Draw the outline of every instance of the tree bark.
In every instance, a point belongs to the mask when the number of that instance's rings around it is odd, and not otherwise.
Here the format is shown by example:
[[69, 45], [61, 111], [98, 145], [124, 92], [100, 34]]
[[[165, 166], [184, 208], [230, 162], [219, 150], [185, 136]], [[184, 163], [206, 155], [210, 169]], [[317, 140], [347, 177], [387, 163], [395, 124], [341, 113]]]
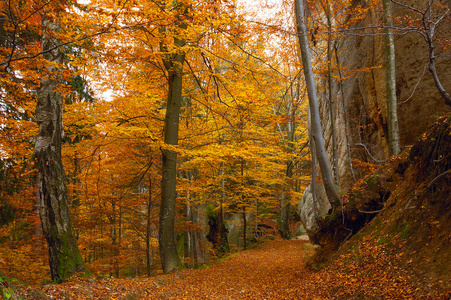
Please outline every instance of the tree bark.
[[391, 0], [383, 0], [384, 15], [385, 35], [385, 42], [386, 78], [387, 111], [389, 156], [400, 154], [400, 147], [399, 130], [397, 112], [396, 81], [395, 70], [395, 55], [394, 40], [391, 28], [392, 24], [392, 17]]
[[307, 36], [307, 29], [305, 24], [304, 9], [304, 5], [303, 0], [295, 0], [297, 31], [300, 46], [302, 61], [306, 83], [309, 101], [309, 105], [311, 114], [311, 133], [312, 133], [316, 148], [316, 154], [320, 167], [327, 196], [330, 203], [333, 209], [340, 206], [340, 196], [337, 187], [334, 182], [330, 165], [326, 152], [324, 138], [321, 129], [319, 110], [316, 88], [312, 67]]
[[152, 276], [151, 275], [151, 255], [150, 251], [151, 249], [150, 245], [151, 231], [151, 220], [152, 198], [152, 173], [150, 169], [149, 170], [148, 194], [147, 211], [146, 218], [147, 216], [146, 225], [146, 272], [148, 277]]
[[[162, 265], [164, 273], [169, 273], [177, 269], [180, 265], [180, 260], [177, 251], [177, 247], [175, 239], [175, 232], [174, 228], [175, 222], [176, 186], [177, 174], [177, 154], [174, 150], [163, 150], [162, 161], [162, 176], [160, 217], [159, 222], [159, 246]], [[168, 91], [165, 121], [164, 142], [170, 145], [178, 145], [179, 118], [182, 96], [183, 62], [184, 64], [185, 54], [180, 48], [185, 44], [184, 41], [174, 37], [174, 43], [179, 51], [175, 53], [169, 52], [165, 44], [160, 44], [161, 51], [163, 52], [163, 62], [168, 74]], [[165, 28], [160, 31], [165, 35]], [[180, 26], [184, 27], [182, 23]]]
[[333, 95], [333, 89], [332, 66], [332, 35], [331, 37], [332, 29], [332, 25], [330, 5], [329, 1], [326, 1], [326, 14], [328, 30], [327, 58], [328, 60], [328, 90], [329, 106], [331, 129], [332, 133], [333, 153], [333, 167], [335, 179], [335, 183], [338, 187], [340, 186], [339, 181], [338, 156], [338, 151], [336, 131], [335, 120], [335, 107]]
[[206, 237], [208, 241], [212, 243], [213, 249], [215, 249], [217, 256], [221, 256], [226, 253], [230, 251], [228, 243], [228, 236], [227, 238], [228, 230], [224, 224], [223, 213], [223, 209], [221, 204], [220, 209], [217, 213], [214, 213], [208, 217], [209, 232]]
[[[292, 179], [294, 162], [293, 159], [288, 159], [286, 162], [286, 173], [285, 173], [287, 181], [286, 185], [282, 188], [281, 199], [281, 206], [280, 219], [278, 227], [279, 231], [284, 239], [288, 239], [292, 236], [289, 227], [289, 217], [291, 205], [290, 204], [292, 184]], [[293, 106], [293, 92], [291, 92], [291, 96], [287, 102], [287, 116], [289, 120], [287, 126], [287, 149], [290, 154], [294, 154], [294, 143], [295, 137], [296, 125], [295, 118], [296, 110]], [[299, 86], [298, 84], [297, 89], [296, 97], [300, 96], [299, 95]]]
[[[46, 52], [43, 56], [50, 64], [42, 70], [41, 81], [38, 91], [38, 99], [34, 119], [39, 126], [39, 131], [36, 141], [33, 157], [37, 159], [39, 174], [38, 182], [40, 207], [40, 215], [43, 232], [48, 243], [50, 272], [52, 280], [58, 282], [65, 280], [76, 272], [85, 269], [82, 257], [79, 251], [71, 218], [65, 170], [63, 165], [61, 152], [63, 131], [62, 108], [63, 97], [57, 89], [57, 84], [61, 82], [61, 70], [60, 66], [63, 62], [63, 53], [59, 50]], [[45, 51], [55, 46], [57, 42], [47, 33], [59, 31], [59, 25], [44, 16], [43, 21], [44, 33], [42, 39], [42, 50]]]
[[282, 192], [281, 197], [281, 211], [280, 218], [279, 231], [281, 234], [282, 238], [287, 239], [291, 238], [291, 234], [289, 228], [289, 220], [290, 204], [289, 199], [290, 195], [289, 192], [286, 196], [286, 192]]

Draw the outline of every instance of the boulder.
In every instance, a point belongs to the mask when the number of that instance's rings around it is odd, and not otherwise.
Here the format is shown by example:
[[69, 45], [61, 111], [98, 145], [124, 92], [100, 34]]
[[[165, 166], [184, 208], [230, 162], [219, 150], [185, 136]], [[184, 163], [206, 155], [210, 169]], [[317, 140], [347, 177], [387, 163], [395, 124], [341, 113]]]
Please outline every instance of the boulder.
[[[320, 197], [317, 196], [318, 199], [314, 199], [311, 189], [311, 185], [308, 185], [304, 191], [303, 196], [299, 205], [298, 208], [300, 215], [301, 220], [308, 235], [311, 235], [317, 231], [318, 226], [317, 217], [326, 215], [328, 211], [331, 207], [325, 195], [325, 192], [319, 188], [320, 193], [318, 193]], [[324, 188], [321, 189], [324, 190]]]

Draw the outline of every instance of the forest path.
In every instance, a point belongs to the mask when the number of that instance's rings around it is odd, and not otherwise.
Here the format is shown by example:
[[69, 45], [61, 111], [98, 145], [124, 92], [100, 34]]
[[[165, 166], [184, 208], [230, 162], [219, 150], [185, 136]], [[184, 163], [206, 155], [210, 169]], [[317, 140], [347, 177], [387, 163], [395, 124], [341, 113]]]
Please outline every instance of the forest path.
[[396, 261], [391, 260], [377, 245], [368, 241], [363, 249], [367, 257], [362, 257], [360, 253], [343, 256], [333, 264], [317, 272], [305, 266], [307, 259], [314, 253], [314, 247], [307, 241], [294, 240], [290, 241], [277, 240], [263, 244], [258, 248], [240, 252], [202, 269], [194, 270], [183, 270], [178, 273], [148, 278], [120, 279], [102, 279], [95, 280], [77, 279], [58, 285], [42, 287], [32, 293], [45, 293], [47, 298], [28, 295], [35, 299], [157, 299], [347, 299], [414, 299], [419, 289], [401, 269], [396, 266]]

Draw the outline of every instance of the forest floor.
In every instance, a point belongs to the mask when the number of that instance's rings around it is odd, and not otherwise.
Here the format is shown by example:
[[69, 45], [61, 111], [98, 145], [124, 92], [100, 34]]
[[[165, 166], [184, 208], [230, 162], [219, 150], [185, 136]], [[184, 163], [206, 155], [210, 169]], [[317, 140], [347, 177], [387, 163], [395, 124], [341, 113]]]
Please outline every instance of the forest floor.
[[[12, 299], [121, 299], [125, 300], [140, 299], [341, 299], [345, 300], [360, 299], [451, 299], [451, 178], [449, 171], [451, 164], [451, 115], [442, 118], [408, 151], [387, 161], [374, 173], [364, 178], [349, 191], [349, 195], [357, 195], [362, 203], [383, 202], [383, 208], [373, 217], [374, 209], [360, 208], [369, 216], [364, 225], [353, 237], [342, 239], [337, 247], [320, 248], [305, 240], [267, 240], [245, 251], [234, 253], [200, 269], [184, 269], [173, 274], [144, 278], [124, 279], [75, 277], [63, 284], [18, 288], [19, 292]], [[340, 218], [333, 219], [329, 216], [326, 220], [337, 221], [329, 232], [335, 237], [339, 225], [345, 222]], [[353, 207], [350, 202], [346, 202], [345, 207]]]
[[[62, 284], [45, 286], [23, 291], [22, 297], [33, 299], [207, 299], [420, 299], [451, 299], [451, 289], [445, 290], [438, 285], [422, 283], [411, 276], [411, 272], [404, 267], [402, 252], [394, 250], [389, 254], [386, 247], [366, 236], [354, 251], [347, 251], [342, 254], [336, 253], [335, 258], [319, 268], [314, 259], [317, 247], [307, 241], [299, 240], [286, 241], [282, 240], [267, 241], [252, 249], [233, 254], [219, 261], [201, 269], [192, 270], [186, 269], [178, 273], [147, 278], [121, 279], [99, 279], [75, 278]], [[402, 241], [398, 244], [394, 242], [395, 247], [403, 248]]]

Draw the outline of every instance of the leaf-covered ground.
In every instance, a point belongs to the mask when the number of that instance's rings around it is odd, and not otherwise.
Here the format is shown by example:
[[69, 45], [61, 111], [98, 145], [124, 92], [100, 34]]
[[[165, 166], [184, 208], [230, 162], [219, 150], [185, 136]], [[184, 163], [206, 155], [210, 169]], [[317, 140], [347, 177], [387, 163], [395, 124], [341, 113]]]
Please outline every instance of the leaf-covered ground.
[[[78, 278], [60, 285], [53, 285], [27, 290], [26, 297], [36, 299], [243, 299], [415, 299], [419, 298], [430, 299], [450, 299], [451, 290], [436, 292], [434, 286], [420, 285], [409, 276], [410, 272], [402, 268], [400, 262], [403, 258], [402, 252], [393, 250], [395, 254], [387, 253], [387, 248], [377, 244], [376, 240], [366, 237], [358, 247], [338, 257], [331, 263], [319, 270], [315, 270], [307, 263], [314, 252], [314, 246], [307, 241], [285, 241], [279, 240], [268, 242], [255, 249], [248, 250], [231, 256], [224, 260], [199, 270], [184, 270], [178, 273], [150, 278], [128, 279], [100, 279], [92, 280]], [[403, 247], [402, 242], [396, 246]]]

